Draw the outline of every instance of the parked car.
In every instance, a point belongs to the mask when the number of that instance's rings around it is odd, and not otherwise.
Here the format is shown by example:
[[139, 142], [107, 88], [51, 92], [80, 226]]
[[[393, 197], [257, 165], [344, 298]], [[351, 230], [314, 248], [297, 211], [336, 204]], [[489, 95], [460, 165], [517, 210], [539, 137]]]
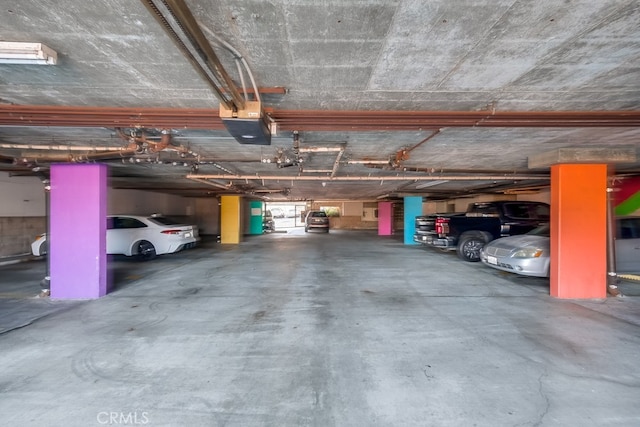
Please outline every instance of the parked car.
[[465, 213], [443, 214], [435, 214], [416, 217], [415, 222], [415, 228], [414, 241], [421, 244], [451, 251], [455, 250], [460, 258], [469, 262], [475, 262], [480, 261], [480, 251], [485, 244], [495, 239], [503, 237], [523, 234], [549, 221], [550, 215], [550, 207], [547, 203], [528, 201], [492, 201], [470, 203]]
[[272, 211], [270, 210], [265, 210], [263, 216], [262, 229], [263, 233], [267, 233], [274, 232], [275, 230], [275, 222], [273, 218]]
[[274, 207], [275, 208], [271, 208], [270, 210], [272, 214], [273, 218], [283, 218], [285, 217], [285, 213], [283, 209], [282, 208]]
[[[490, 242], [482, 248], [480, 258], [483, 263], [493, 268], [522, 275], [540, 277], [549, 277], [550, 265], [550, 227], [548, 223], [522, 235], [512, 236], [497, 239]], [[640, 217], [622, 217], [616, 219], [616, 237], [615, 241], [616, 255], [616, 272], [640, 272], [640, 231]]]
[[[107, 254], [118, 254], [128, 256], [137, 256], [144, 260], [149, 260], [154, 258], [158, 255], [173, 253], [195, 246], [200, 239], [198, 226], [183, 224], [168, 217], [156, 214], [149, 216], [127, 215], [111, 215], [107, 217], [106, 248]], [[38, 256], [46, 255], [48, 251], [47, 233], [37, 237], [31, 246], [33, 255]]]
[[312, 229], [321, 230], [329, 233], [329, 218], [324, 211], [317, 210], [313, 210], [308, 212], [305, 218], [305, 233]]

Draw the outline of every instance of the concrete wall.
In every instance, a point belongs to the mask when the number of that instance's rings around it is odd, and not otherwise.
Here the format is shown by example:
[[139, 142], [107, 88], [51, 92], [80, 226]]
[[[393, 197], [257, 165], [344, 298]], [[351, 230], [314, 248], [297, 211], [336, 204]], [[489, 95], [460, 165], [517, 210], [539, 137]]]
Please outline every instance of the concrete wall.
[[[46, 232], [46, 204], [44, 186], [39, 178], [33, 177], [13, 177], [4, 172], [0, 172], [0, 230], [0, 260], [31, 253], [30, 245], [37, 235]], [[187, 198], [173, 195], [135, 190], [109, 189], [108, 198], [108, 214], [143, 214], [160, 213], [198, 224], [202, 235], [215, 235], [219, 233], [219, 202], [217, 198]]]
[[316, 201], [311, 208], [318, 209], [321, 207], [338, 207], [340, 211], [340, 217], [330, 217], [330, 228], [335, 229], [366, 229], [377, 230], [378, 224], [377, 218], [374, 216], [374, 212], [377, 208], [377, 201]]
[[201, 235], [220, 235], [220, 203], [218, 198], [193, 198], [195, 208], [194, 215], [194, 221], [199, 227]]
[[0, 172], [0, 199], [2, 202], [0, 205], [0, 217], [22, 217], [45, 216], [45, 199], [44, 186], [38, 178], [34, 177], [13, 177], [4, 172]]
[[216, 197], [208, 198], [198, 198], [184, 197], [160, 193], [135, 190], [110, 189], [108, 200], [108, 214], [128, 214], [147, 215], [155, 213], [159, 213], [191, 223], [197, 224], [202, 235], [219, 235], [219, 201]]
[[31, 253], [31, 249], [30, 245], [34, 241], [36, 236], [46, 231], [46, 223], [44, 215], [37, 217], [0, 217], [0, 262], [5, 258], [9, 257], [27, 255]]
[[475, 197], [463, 198], [446, 201], [427, 201], [423, 203], [423, 214], [459, 212], [466, 212], [469, 203], [502, 200], [533, 201], [550, 203], [550, 190], [544, 190], [539, 192], [529, 194], [509, 195], [480, 195]]
[[46, 207], [44, 187], [40, 179], [33, 177], [13, 177], [4, 172], [0, 172], [0, 212], [0, 262], [6, 258], [31, 253], [30, 245], [37, 235], [46, 231], [45, 213]]

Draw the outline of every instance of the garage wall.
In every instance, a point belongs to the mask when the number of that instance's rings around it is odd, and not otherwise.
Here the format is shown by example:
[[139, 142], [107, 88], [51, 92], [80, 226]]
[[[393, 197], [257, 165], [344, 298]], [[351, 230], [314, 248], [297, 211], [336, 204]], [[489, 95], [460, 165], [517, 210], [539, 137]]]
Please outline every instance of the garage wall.
[[[5, 172], [0, 172], [0, 243], [0, 263], [14, 257], [27, 255], [31, 253], [30, 245], [37, 235], [46, 232], [46, 205], [44, 187], [40, 179], [33, 177], [13, 177]], [[161, 213], [196, 223], [200, 228], [202, 234], [218, 234], [219, 203], [217, 198], [191, 198], [133, 190], [109, 189], [108, 200], [108, 214], [122, 213], [137, 214]]]
[[108, 200], [108, 214], [127, 214], [148, 215], [154, 213], [160, 213], [198, 225], [201, 235], [214, 235], [219, 234], [219, 198], [200, 198], [184, 197], [173, 195], [135, 190], [110, 189]]
[[165, 194], [135, 190], [109, 189], [108, 198], [108, 214], [124, 214], [147, 215], [155, 213], [160, 213], [164, 215], [178, 217], [194, 215], [195, 207], [194, 199]]
[[40, 180], [35, 177], [13, 177], [4, 172], [0, 172], [0, 214], [0, 262], [14, 256], [30, 254], [30, 245], [37, 235], [46, 230], [45, 213], [46, 209], [44, 187]]
[[314, 209], [319, 209], [323, 206], [334, 206], [339, 208], [340, 213], [340, 217], [330, 217], [330, 228], [335, 229], [357, 229], [362, 230], [366, 229], [377, 230], [378, 222], [374, 214], [377, 208], [377, 201], [364, 202], [360, 201], [315, 201], [311, 208]]
[[220, 235], [220, 202], [218, 198], [194, 198], [195, 205], [194, 220], [199, 227], [200, 233], [202, 235]]
[[41, 216], [45, 215], [45, 201], [44, 186], [38, 178], [34, 177], [11, 177], [7, 172], [0, 172], [0, 198], [3, 202], [0, 205], [0, 217], [28, 217]]
[[443, 213], [462, 212], [466, 211], [469, 203], [504, 200], [523, 201], [532, 201], [550, 203], [550, 190], [544, 190], [539, 192], [527, 194], [509, 195], [480, 195], [475, 197], [463, 198], [446, 201], [428, 201], [423, 203], [423, 214]]

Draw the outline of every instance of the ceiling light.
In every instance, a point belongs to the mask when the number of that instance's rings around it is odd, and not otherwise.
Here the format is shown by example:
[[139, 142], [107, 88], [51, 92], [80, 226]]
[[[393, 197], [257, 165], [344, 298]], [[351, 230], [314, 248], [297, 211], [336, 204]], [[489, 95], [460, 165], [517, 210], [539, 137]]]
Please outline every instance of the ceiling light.
[[415, 187], [417, 189], [421, 189], [423, 188], [435, 186], [446, 183], [449, 181], [447, 180], [431, 180], [433, 181], [428, 181], [420, 184]]
[[15, 64], [38, 65], [55, 65], [57, 62], [57, 53], [52, 49], [41, 43], [13, 42], [0, 41], [0, 64]]

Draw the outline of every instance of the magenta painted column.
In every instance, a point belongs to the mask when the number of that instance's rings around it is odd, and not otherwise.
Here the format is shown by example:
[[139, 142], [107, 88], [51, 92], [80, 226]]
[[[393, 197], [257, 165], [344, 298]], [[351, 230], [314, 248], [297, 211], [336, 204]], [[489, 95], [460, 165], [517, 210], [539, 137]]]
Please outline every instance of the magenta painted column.
[[107, 166], [102, 164], [53, 164], [51, 170], [49, 247], [50, 267], [50, 297], [56, 299], [89, 299], [98, 298], [105, 295], [107, 290], [106, 245], [107, 175]]
[[378, 202], [378, 235], [393, 235], [393, 202]]

